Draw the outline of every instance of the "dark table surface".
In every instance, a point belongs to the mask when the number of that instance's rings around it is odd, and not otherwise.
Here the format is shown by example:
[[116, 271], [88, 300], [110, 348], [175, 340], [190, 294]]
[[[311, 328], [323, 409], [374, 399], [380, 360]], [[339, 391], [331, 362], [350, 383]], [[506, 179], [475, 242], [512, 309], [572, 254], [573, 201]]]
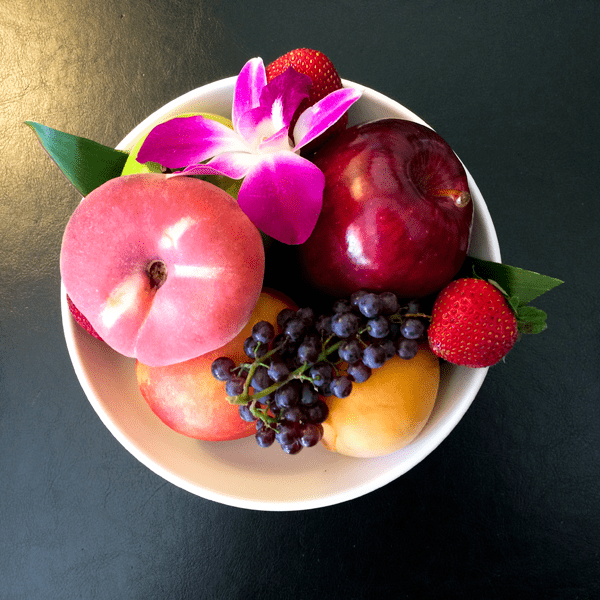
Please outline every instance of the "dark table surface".
[[[599, 70], [600, 3], [591, 0], [506, 2], [371, 0], [248, 3], [231, 0], [52, 0], [7, 0], [0, 11], [1, 216], [0, 221], [0, 600], [70, 599], [449, 598], [528, 598], [592, 600], [600, 597], [600, 430], [598, 278]], [[87, 401], [69, 360], [61, 326], [58, 261], [62, 231], [80, 197], [41, 150], [24, 121], [30, 119], [114, 146], [138, 123], [168, 101], [207, 82], [236, 74], [248, 58], [261, 55], [267, 63], [293, 47], [319, 48], [332, 59], [343, 77], [379, 90], [416, 112], [451, 144], [476, 180], [494, 220], [504, 261], [563, 279], [565, 284], [539, 299], [538, 306], [549, 313], [549, 330], [520, 342], [505, 363], [491, 369], [471, 409], [443, 444], [407, 474], [371, 494], [337, 506], [307, 511], [276, 513], [238, 509], [203, 499], [167, 483], [131, 456], [110, 434]]]

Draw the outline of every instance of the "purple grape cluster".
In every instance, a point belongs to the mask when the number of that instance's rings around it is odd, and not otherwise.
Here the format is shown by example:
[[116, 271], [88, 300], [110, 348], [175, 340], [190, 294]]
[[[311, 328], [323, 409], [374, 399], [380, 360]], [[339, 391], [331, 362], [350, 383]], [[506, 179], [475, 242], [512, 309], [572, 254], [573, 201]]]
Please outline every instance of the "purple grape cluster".
[[348, 299], [336, 300], [330, 312], [316, 316], [312, 308], [284, 309], [278, 314], [276, 325], [263, 320], [255, 324], [249, 337], [244, 341], [244, 350], [250, 361], [237, 365], [229, 357], [219, 357], [211, 364], [214, 378], [224, 382], [229, 401], [238, 405], [241, 419], [256, 423], [255, 439], [261, 447], [268, 447], [277, 441], [286, 453], [295, 454], [304, 448], [316, 445], [323, 436], [323, 423], [327, 418], [329, 410], [323, 398], [330, 396], [345, 398], [352, 392], [353, 384], [365, 382], [374, 370], [382, 366], [395, 354], [408, 361], [416, 355], [420, 342], [425, 339], [429, 316], [423, 314], [416, 300], [402, 306], [395, 294], [358, 291]]

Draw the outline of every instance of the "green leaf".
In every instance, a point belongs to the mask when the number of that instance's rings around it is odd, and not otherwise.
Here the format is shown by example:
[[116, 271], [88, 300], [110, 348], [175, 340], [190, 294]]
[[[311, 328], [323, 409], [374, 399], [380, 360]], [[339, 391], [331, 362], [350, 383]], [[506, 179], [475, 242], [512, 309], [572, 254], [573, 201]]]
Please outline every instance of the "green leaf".
[[507, 300], [514, 313], [516, 314], [518, 309], [520, 305], [520, 301], [518, 296], [512, 296], [507, 298]]
[[518, 298], [518, 306], [523, 306], [544, 293], [563, 283], [561, 280], [520, 268], [471, 257], [467, 257], [461, 270], [462, 276], [473, 276], [467, 274], [474, 272], [480, 278], [493, 281], [504, 290], [509, 298]]
[[120, 176], [128, 156], [128, 153], [108, 147], [88, 139], [59, 131], [33, 121], [26, 121], [36, 134], [43, 148], [67, 178], [83, 196], [85, 196], [108, 180]]
[[491, 279], [489, 279], [488, 282], [498, 289], [504, 296], [508, 298], [508, 294], [505, 289], [502, 288], [499, 283]]
[[518, 310], [516, 315], [518, 328], [520, 332], [528, 334], [535, 334], [540, 333], [547, 328], [546, 322], [547, 314], [543, 311], [534, 307], [528, 306], [521, 306]]

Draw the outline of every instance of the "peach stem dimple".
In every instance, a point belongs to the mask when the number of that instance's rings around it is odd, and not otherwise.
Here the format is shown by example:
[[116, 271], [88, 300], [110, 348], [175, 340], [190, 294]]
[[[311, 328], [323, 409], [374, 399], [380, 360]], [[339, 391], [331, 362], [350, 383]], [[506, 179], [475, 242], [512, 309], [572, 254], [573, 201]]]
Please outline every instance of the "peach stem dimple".
[[167, 278], [167, 267], [165, 263], [160, 259], [156, 259], [151, 261], [146, 268], [146, 272], [150, 282], [151, 289], [157, 290], [164, 284]]

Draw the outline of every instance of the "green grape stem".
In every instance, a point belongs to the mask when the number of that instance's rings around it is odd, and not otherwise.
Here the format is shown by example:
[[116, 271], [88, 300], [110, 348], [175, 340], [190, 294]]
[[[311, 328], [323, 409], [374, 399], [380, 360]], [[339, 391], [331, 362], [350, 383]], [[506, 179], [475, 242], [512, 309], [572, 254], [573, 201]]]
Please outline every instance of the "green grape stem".
[[[313, 381], [310, 377], [304, 374], [313, 363], [305, 363], [291, 372], [285, 380], [276, 382], [263, 390], [250, 394], [251, 382], [258, 367], [263, 366], [267, 367], [266, 360], [282, 349], [283, 344], [273, 348], [261, 357], [256, 359], [251, 363], [244, 363], [237, 368], [241, 371], [248, 370], [242, 393], [237, 396], [227, 396], [228, 403], [235, 405], [248, 405], [251, 413], [254, 417], [261, 420], [270, 427], [277, 425], [277, 419], [268, 414], [268, 408], [260, 408], [256, 405], [262, 399], [277, 391], [282, 386], [294, 380], [302, 380]], [[324, 341], [316, 362], [328, 361], [328, 356], [338, 350], [344, 339], [340, 339], [331, 345], [329, 345], [334, 336], [331, 336]], [[412, 313], [404, 314], [396, 313], [389, 316], [390, 321], [398, 323], [407, 318], [426, 318], [430, 320], [432, 316], [422, 313]], [[369, 331], [369, 325], [357, 332], [357, 338], [362, 342], [361, 336]]]
[[[265, 366], [264, 359], [268, 358], [281, 349], [280, 345], [253, 362], [250, 367], [244, 386], [243, 392], [237, 396], [228, 396], [227, 399], [232, 404], [241, 405], [245, 405], [251, 402], [250, 411], [257, 416], [252, 409], [256, 402], [274, 392], [287, 383], [295, 379], [307, 380], [311, 381], [310, 377], [303, 375], [313, 363], [305, 363], [291, 372], [285, 380], [274, 383], [270, 386], [260, 391], [253, 394], [249, 393], [250, 384], [253, 376], [258, 366]], [[328, 356], [337, 350], [341, 344], [343, 340], [340, 340], [328, 347], [331, 337], [323, 343], [323, 347], [316, 362], [326, 361]], [[359, 335], [367, 331], [367, 327], [359, 332]], [[265, 412], [255, 408], [256, 411]]]
[[425, 313], [410, 313], [402, 314], [396, 313], [387, 317], [391, 322], [398, 323], [407, 318], [423, 318], [431, 320], [432, 316]]

